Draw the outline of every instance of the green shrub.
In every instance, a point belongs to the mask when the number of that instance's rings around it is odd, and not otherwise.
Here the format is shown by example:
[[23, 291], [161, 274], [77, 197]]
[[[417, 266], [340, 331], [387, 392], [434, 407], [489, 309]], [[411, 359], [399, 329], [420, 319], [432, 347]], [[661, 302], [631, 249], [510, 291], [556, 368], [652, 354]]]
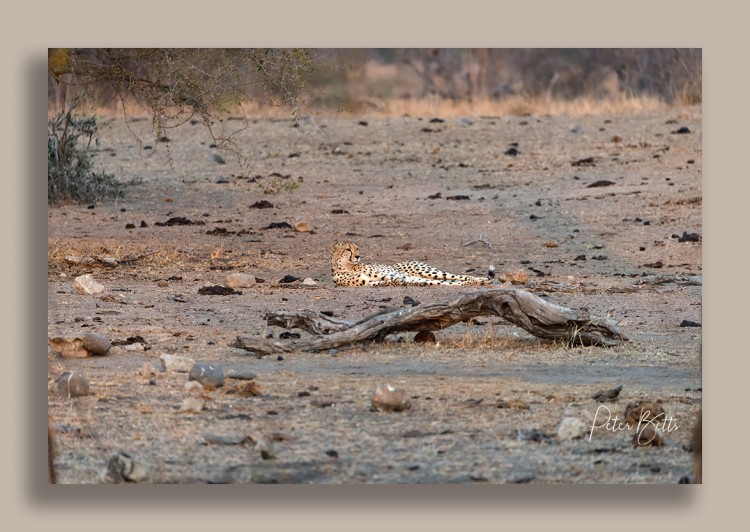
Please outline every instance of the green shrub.
[[113, 175], [94, 170], [92, 159], [94, 148], [99, 146], [96, 117], [84, 115], [73, 115], [74, 105], [70, 109], [62, 111], [48, 121], [48, 204], [77, 203], [87, 203], [120, 197], [123, 195], [121, 187]]

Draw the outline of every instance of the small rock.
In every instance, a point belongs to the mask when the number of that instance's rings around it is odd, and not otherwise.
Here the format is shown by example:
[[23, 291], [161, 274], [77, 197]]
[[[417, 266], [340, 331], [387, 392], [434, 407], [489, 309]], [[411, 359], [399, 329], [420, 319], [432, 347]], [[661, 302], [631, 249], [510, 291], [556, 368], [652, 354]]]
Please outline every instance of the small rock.
[[315, 285], [318, 283], [313, 279], [308, 277], [303, 279], [302, 284], [307, 285]]
[[74, 279], [73, 286], [76, 292], [80, 294], [95, 294], [102, 293], [105, 289], [105, 287], [96, 281], [91, 274], [84, 274], [86, 275], [79, 276]]
[[65, 372], [60, 375], [56, 381], [56, 384], [58, 395], [65, 398], [81, 397], [89, 394], [90, 388], [88, 381], [80, 371], [75, 371], [71, 372]]
[[403, 304], [406, 305], [412, 306], [417, 306], [421, 304], [419, 301], [409, 296], [405, 296], [403, 299]]
[[525, 284], [528, 280], [528, 274], [526, 270], [518, 270], [514, 272], [506, 272], [500, 275], [497, 279], [501, 282], [510, 282], [513, 284]]
[[411, 402], [404, 391], [396, 388], [389, 383], [385, 383], [377, 386], [377, 387], [371, 398], [371, 406], [377, 411], [399, 412], [411, 408]]
[[701, 327], [700, 323], [689, 320], [682, 320], [681, 324], [680, 322], [680, 327]]
[[558, 439], [563, 441], [568, 440], [572, 440], [580, 438], [586, 434], [588, 428], [585, 422], [578, 418], [574, 417], [565, 417], [560, 423], [557, 432]]
[[551, 248], [555, 248], [559, 246], [560, 245], [556, 242], [554, 241], [548, 241], [548, 242], [543, 243], [544, 247]]
[[688, 233], [684, 231], [683, 232], [682, 236], [678, 237], [678, 242], [697, 242], [701, 241], [701, 235], [697, 233]]
[[158, 374], [158, 370], [150, 363], [146, 362], [141, 367], [139, 370], [140, 375], [146, 378], [150, 378], [154, 377]]
[[189, 370], [189, 380], [194, 380], [199, 382], [206, 388], [214, 388], [224, 386], [224, 374], [222, 368], [217, 365], [206, 363], [197, 363]]
[[256, 378], [256, 373], [245, 367], [230, 367], [225, 372], [225, 377], [227, 378], [241, 380], [252, 380]]
[[64, 358], [86, 358], [90, 356], [89, 352], [83, 348], [83, 342], [81, 338], [72, 338], [56, 337], [48, 340], [48, 345], [53, 351], [59, 353]]
[[192, 358], [183, 356], [164, 354], [159, 357], [163, 371], [166, 371], [184, 373], [189, 372], [192, 367], [194, 366], [195, 362]]
[[183, 400], [179, 409], [179, 412], [199, 412], [203, 410], [205, 402], [202, 398], [198, 397], [188, 397]]
[[[132, 343], [134, 344], [130, 344], [123, 346], [121, 347], [123, 347], [125, 351], [136, 352], [141, 352], [145, 351], [145, 345], [142, 343]], [[111, 349], [109, 353], [112, 353]]]
[[169, 285], [168, 281], [164, 280], [160, 280], [157, 282], [157, 286], [163, 288], [165, 288], [169, 286]]
[[256, 280], [254, 276], [249, 274], [243, 273], [239, 273], [235, 272], [227, 276], [225, 283], [226, 286], [232, 288], [246, 288], [256, 284]]
[[150, 482], [152, 478], [152, 470], [144, 464], [137, 462], [129, 455], [123, 452], [120, 452], [110, 457], [107, 465], [107, 469], [104, 474], [104, 481], [108, 483], [120, 484], [121, 483], [127, 483]]
[[620, 385], [611, 389], [598, 392], [593, 395], [593, 399], [599, 402], [613, 401], [617, 399], [623, 387], [624, 386]]
[[587, 188], [597, 188], [610, 186], [615, 185], [615, 183], [611, 181], [607, 180], [599, 180], [587, 185]]
[[673, 134], [687, 134], [691, 133], [691, 132], [688, 127], [683, 126], [678, 129], [671, 132]]
[[311, 230], [311, 225], [309, 222], [305, 221], [302, 221], [295, 223], [294, 226], [295, 231], [300, 232], [310, 232]]
[[184, 384], [184, 389], [186, 392], [191, 393], [195, 395], [200, 395], [204, 391], [204, 387], [201, 383], [197, 381], [190, 380]]
[[82, 343], [83, 348], [93, 355], [96, 356], [106, 356], [112, 345], [110, 339], [99, 333], [90, 333], [83, 336]]
[[420, 331], [415, 335], [414, 340], [415, 343], [436, 343], [436, 338], [433, 332], [429, 331]]
[[665, 442], [664, 437], [664, 433], [660, 430], [655, 429], [651, 424], [648, 424], [640, 430], [636, 432], [633, 438], [633, 442], [634, 446], [639, 447], [650, 446], [659, 447], [663, 446]]

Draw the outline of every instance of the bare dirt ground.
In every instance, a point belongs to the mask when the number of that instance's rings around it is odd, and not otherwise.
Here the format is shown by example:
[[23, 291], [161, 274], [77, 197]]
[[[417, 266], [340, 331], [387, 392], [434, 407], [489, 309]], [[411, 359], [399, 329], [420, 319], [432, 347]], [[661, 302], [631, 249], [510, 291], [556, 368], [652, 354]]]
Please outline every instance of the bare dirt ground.
[[[99, 332], [116, 341], [138, 336], [144, 341], [102, 357], [72, 359], [48, 352], [49, 408], [57, 440], [56, 469], [61, 483], [101, 483], [109, 457], [122, 450], [146, 468], [150, 481], [168, 483], [394, 483], [674, 483], [692, 475], [691, 430], [701, 406], [701, 328], [679, 326], [684, 319], [701, 323], [701, 241], [678, 241], [683, 232], [701, 234], [702, 129], [700, 108], [682, 108], [658, 113], [583, 117], [474, 117], [470, 120], [403, 117], [368, 119], [325, 117], [293, 129], [288, 121], [257, 119], [237, 139], [252, 161], [250, 174], [242, 176], [230, 153], [224, 166], [209, 160], [211, 138], [201, 125], [182, 125], [150, 157], [120, 119], [102, 126], [99, 160], [127, 186], [125, 199], [117, 203], [49, 208], [49, 338]], [[282, 330], [266, 325], [263, 314], [281, 310], [331, 311], [337, 317], [358, 318], [384, 308], [402, 306], [406, 295], [425, 304], [474, 288], [446, 287], [340, 288], [331, 283], [329, 247], [342, 239], [358, 243], [364, 262], [391, 263], [415, 258], [451, 272], [483, 274], [492, 263], [499, 273], [526, 268], [530, 276], [527, 288], [555, 303], [612, 318], [632, 341], [616, 348], [571, 348], [542, 341], [491, 316], [436, 332], [438, 344], [414, 344], [412, 334], [350, 349], [259, 358], [228, 345], [239, 335], [278, 338]], [[595, 429], [574, 441], [557, 437], [560, 420], [573, 416], [591, 426], [601, 404], [622, 421], [627, 405], [643, 400], [658, 403], [673, 421], [661, 448], [633, 445], [634, 430]], [[203, 391], [203, 411], [181, 412], [188, 374], [171, 371], [142, 375], [145, 362], [157, 366], [165, 353], [223, 366], [249, 368], [257, 374], [252, 391], [245, 380], [227, 379], [224, 387]], [[384, 381], [405, 389], [413, 408], [402, 412], [374, 412], [369, 396]], [[198, 288], [220, 284], [233, 272], [246, 272], [264, 280], [234, 296], [199, 295]], [[92, 386], [89, 396], [72, 399], [58, 396], [53, 383], [61, 372], [81, 369]], [[78, 295], [72, 287], [74, 277], [89, 272], [107, 288], [103, 295]], [[282, 183], [300, 183], [294, 194], [267, 195], [252, 180], [273, 175]], [[68, 263], [69, 255], [134, 259], [114, 267]], [[308, 221], [312, 232], [264, 228], [273, 223]], [[621, 385], [619, 399], [602, 403], [593, 394]], [[315, 280], [313, 287], [278, 283], [286, 274]], [[128, 124], [150, 145], [147, 120]], [[155, 225], [179, 216], [204, 225]], [[252, 207], [265, 199], [272, 208]], [[588, 187], [605, 179], [609, 186]]]

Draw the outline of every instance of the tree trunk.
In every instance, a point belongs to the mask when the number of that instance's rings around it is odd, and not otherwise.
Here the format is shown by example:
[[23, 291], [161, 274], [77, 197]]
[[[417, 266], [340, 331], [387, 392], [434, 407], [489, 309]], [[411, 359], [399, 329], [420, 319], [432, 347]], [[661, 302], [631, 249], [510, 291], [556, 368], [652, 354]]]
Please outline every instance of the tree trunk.
[[446, 300], [414, 307], [387, 309], [354, 322], [331, 317], [310, 311], [273, 313], [266, 316], [267, 324], [288, 328], [299, 328], [311, 333], [312, 337], [289, 341], [279, 341], [239, 336], [231, 346], [241, 348], [261, 356], [299, 351], [320, 351], [369, 340], [381, 340], [389, 334], [404, 331], [438, 330], [480, 316], [491, 315], [498, 316], [522, 328], [537, 337], [552, 340], [561, 340], [570, 345], [588, 345], [615, 346], [629, 340], [610, 320], [591, 317], [585, 308], [577, 311], [551, 303], [525, 290], [498, 288], [461, 294]]

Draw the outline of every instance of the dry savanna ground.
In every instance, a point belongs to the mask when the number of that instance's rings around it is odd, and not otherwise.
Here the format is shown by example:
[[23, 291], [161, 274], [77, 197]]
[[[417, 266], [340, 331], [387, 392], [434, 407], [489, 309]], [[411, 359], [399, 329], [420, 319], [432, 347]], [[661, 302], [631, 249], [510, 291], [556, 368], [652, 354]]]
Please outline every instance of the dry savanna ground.
[[[138, 467], [124, 476], [146, 483], [675, 483], [693, 478], [692, 429], [701, 408], [701, 328], [680, 325], [701, 323], [701, 219], [702, 127], [699, 107], [589, 115], [316, 117], [291, 128], [288, 119], [227, 119], [218, 134], [243, 129], [234, 136], [248, 163], [240, 168], [236, 153], [219, 152], [227, 164], [212, 161], [211, 136], [200, 124], [184, 124], [154, 146], [147, 120], [103, 121], [98, 161], [126, 185], [124, 198], [116, 202], [49, 208], [48, 337], [74, 338], [96, 332], [119, 344], [105, 356], [68, 359], [51, 347], [48, 354], [49, 410], [56, 441], [55, 467], [59, 483], [95, 483], [117, 479], [106, 471], [112, 457], [125, 452]], [[357, 242], [364, 262], [391, 263], [415, 258], [454, 273], [523, 270], [530, 276], [525, 288], [552, 302], [614, 320], [631, 341], [616, 347], [572, 347], [540, 340], [492, 315], [436, 331], [437, 344], [415, 344], [413, 332], [394, 335], [381, 342], [328, 351], [261, 356], [230, 346], [237, 336], [284, 339], [291, 332], [266, 324], [268, 312], [314, 310], [353, 320], [412, 300], [424, 304], [482, 287], [343, 288], [332, 285], [329, 246], [342, 239]], [[634, 428], [597, 426], [644, 401], [663, 414], [661, 446], [633, 444]], [[176, 355], [221, 367], [227, 376], [224, 386], [194, 390], [185, 372], [160, 368], [162, 355]], [[398, 413], [373, 410], [371, 395], [384, 382], [403, 390], [412, 407]], [[248, 273], [263, 281], [228, 295], [200, 294], [199, 288], [225, 284], [230, 273]], [[64, 372], [78, 370], [90, 384], [89, 394], [75, 399], [59, 393], [56, 382]], [[106, 288], [101, 294], [79, 294], [72, 288], [75, 277], [89, 273]], [[254, 372], [253, 380], [229, 379], [230, 369]], [[315, 284], [281, 283], [286, 276], [315, 280]], [[593, 396], [622, 385], [617, 398]], [[264, 193], [296, 186], [294, 193]], [[293, 229], [300, 222], [308, 222], [307, 232]]]

